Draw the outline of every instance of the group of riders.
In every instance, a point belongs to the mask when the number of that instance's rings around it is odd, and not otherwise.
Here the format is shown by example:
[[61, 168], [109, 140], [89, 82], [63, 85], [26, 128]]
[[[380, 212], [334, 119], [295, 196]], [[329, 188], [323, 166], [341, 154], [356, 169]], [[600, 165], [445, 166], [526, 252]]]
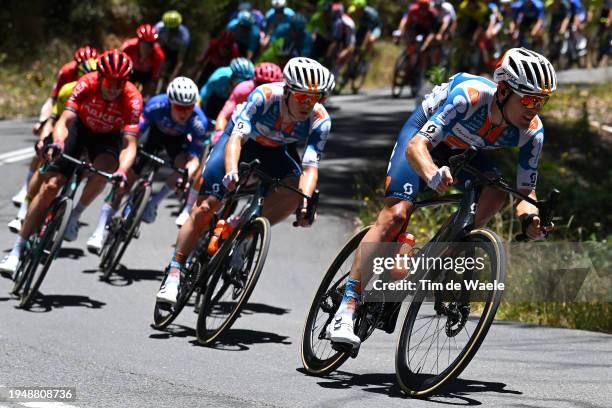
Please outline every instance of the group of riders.
[[[18, 234], [11, 251], [0, 263], [0, 270], [10, 275], [18, 269], [27, 242], [43, 222], [46, 210], [76, 167], [61, 154], [78, 157], [84, 155], [98, 169], [111, 173], [119, 180], [118, 196], [103, 203], [95, 229], [86, 244], [89, 250], [97, 254], [103, 246], [109, 222], [121, 198], [143, 171], [138, 148], [150, 152], [165, 151], [175, 168], [186, 168], [189, 181], [179, 187], [189, 189], [185, 211], [176, 219], [180, 228], [173, 254], [167, 266], [164, 284], [156, 295], [156, 302], [175, 303], [186, 261], [220, 207], [225, 193], [234, 189], [239, 181], [239, 162], [259, 159], [262, 171], [311, 197], [319, 179], [319, 164], [331, 131], [331, 119], [324, 105], [336, 86], [334, 72], [313, 58], [289, 54], [287, 61], [253, 61], [288, 30], [291, 41], [297, 41], [293, 31], [300, 15], [287, 8], [284, 0], [272, 0], [272, 8], [265, 14], [241, 7], [222, 33], [210, 43], [199, 63], [193, 79], [181, 75], [185, 51], [178, 41], [190, 38], [177, 11], [166, 12], [157, 25], [143, 24], [136, 29], [136, 37], [126, 40], [122, 47], [101, 52], [87, 45], [77, 49], [73, 60], [61, 67], [57, 81], [34, 129], [39, 138], [23, 191], [13, 199], [21, 206], [9, 228]], [[453, 184], [460, 188], [467, 175], [460, 173], [456, 180], [448, 168], [448, 157], [473, 145], [485, 149], [518, 147], [517, 188], [535, 200], [538, 163], [544, 140], [544, 129], [538, 114], [558, 85], [554, 68], [545, 57], [524, 47], [506, 50], [493, 72], [493, 80], [461, 72], [454, 75], [424, 98], [403, 126], [391, 154], [385, 184], [385, 202], [373, 228], [364, 236], [363, 243], [394, 241], [408, 223], [417, 193], [427, 187], [443, 195]], [[328, 334], [332, 342], [360, 344], [353, 330], [353, 312], [360, 301], [361, 280], [357, 257], [345, 288], [343, 300]], [[307, 200], [283, 189], [268, 192], [262, 214], [274, 225], [295, 214], [297, 226], [308, 227], [313, 219], [307, 215]], [[320, 8], [310, 21], [315, 37], [309, 37], [311, 51], [325, 49], [340, 58], [342, 52], [332, 34], [337, 26], [325, 24], [327, 12], [337, 13], [339, 2]], [[104, 189], [107, 180], [99, 175], [90, 175], [68, 222], [64, 240], [77, 240], [80, 216]], [[505, 194], [486, 188], [481, 191], [475, 217], [476, 227], [484, 225], [504, 205]], [[544, 235], [536, 207], [522, 200], [515, 208], [527, 235], [534, 240]], [[147, 203], [142, 221], [154, 223], [159, 203], [177, 188], [178, 173], [173, 173]], [[495, 174], [499, 170], [481, 151], [472, 162], [482, 172]], [[163, 94], [154, 92], [164, 74], [171, 78]], [[214, 145], [208, 157], [204, 157], [206, 139], [212, 135]], [[353, 0], [349, 13], [364, 5], [365, 1]], [[411, 6], [405, 27], [415, 13]], [[380, 34], [368, 29], [370, 40]], [[258, 41], [248, 39], [257, 32]], [[250, 26], [243, 23], [248, 14]], [[44, 163], [45, 173], [38, 170]]]

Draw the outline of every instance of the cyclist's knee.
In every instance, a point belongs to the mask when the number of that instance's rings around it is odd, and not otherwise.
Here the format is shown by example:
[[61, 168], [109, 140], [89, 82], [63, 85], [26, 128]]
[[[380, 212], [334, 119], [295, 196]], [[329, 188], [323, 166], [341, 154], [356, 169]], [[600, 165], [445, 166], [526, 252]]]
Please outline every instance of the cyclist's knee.
[[412, 205], [410, 202], [404, 201], [401, 201], [391, 206], [386, 205], [381, 212], [377, 221], [377, 225], [381, 230], [381, 234], [384, 241], [391, 241], [399, 234], [407, 222], [411, 213]]
[[43, 183], [40, 190], [40, 194], [44, 197], [48, 198], [49, 197], [54, 197], [57, 195], [63, 184], [62, 180], [57, 176], [53, 176], [46, 179]]
[[196, 228], [200, 229], [205, 227], [210, 220], [210, 218], [219, 205], [219, 200], [212, 196], [200, 196], [197, 201], [192, 210], [190, 216], [192, 219]]

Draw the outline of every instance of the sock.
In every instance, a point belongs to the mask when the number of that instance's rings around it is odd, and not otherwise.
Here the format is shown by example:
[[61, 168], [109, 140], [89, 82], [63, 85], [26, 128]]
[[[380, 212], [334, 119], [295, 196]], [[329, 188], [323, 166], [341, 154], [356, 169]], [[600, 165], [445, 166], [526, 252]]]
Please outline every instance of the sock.
[[191, 188], [189, 192], [185, 207], [183, 211], [184, 212], [190, 213], [194, 203], [195, 203], [199, 195], [199, 191], [193, 188]]
[[178, 280], [180, 277], [180, 270], [183, 266], [186, 260], [187, 256], [183, 253], [179, 251], [175, 251], [173, 255], [172, 259], [170, 263], [170, 272], [168, 276], [167, 280], [174, 280], [174, 279]]
[[336, 315], [344, 314], [348, 314], [352, 317], [356, 307], [357, 303], [360, 299], [361, 295], [361, 286], [360, 281], [349, 277], [346, 284], [344, 294]]
[[21, 220], [25, 219], [29, 205], [30, 202], [29, 197], [30, 196], [26, 196], [26, 198], [21, 204], [17, 214], [17, 218], [21, 219]]
[[77, 220], [79, 220], [83, 212], [86, 208], [87, 207], [80, 202], [75, 206], [75, 207], [73, 211], [72, 216], [73, 217]]
[[157, 207], [162, 200], [172, 192], [172, 189], [165, 184], [164, 185], [160, 191], [152, 195], [151, 200], [150, 198], [149, 204], [154, 206]]
[[108, 220], [113, 214], [114, 210], [109, 203], [104, 203], [104, 204], [100, 212], [99, 220], [93, 235], [98, 235], [103, 234]]
[[15, 256], [19, 258], [20, 258], [24, 248], [27, 241], [27, 240], [18, 235], [13, 248], [12, 249], [10, 256]]

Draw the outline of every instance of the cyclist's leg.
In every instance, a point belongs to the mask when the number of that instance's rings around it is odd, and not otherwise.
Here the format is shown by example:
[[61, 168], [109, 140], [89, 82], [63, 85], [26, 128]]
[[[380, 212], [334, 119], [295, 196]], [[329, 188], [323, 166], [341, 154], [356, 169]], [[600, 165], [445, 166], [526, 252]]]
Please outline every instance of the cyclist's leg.
[[356, 306], [360, 300], [362, 283], [369, 280], [370, 271], [360, 269], [360, 265], [369, 264], [368, 259], [374, 256], [373, 248], [376, 243], [393, 241], [407, 224], [413, 209], [413, 203], [422, 183], [419, 177], [407, 161], [405, 154], [408, 143], [427, 120], [423, 109], [419, 106], [407, 121], [400, 132], [390, 159], [385, 186], [385, 200], [384, 207], [379, 214], [375, 225], [368, 231], [357, 249], [341, 303], [334, 317], [334, 325], [330, 325], [328, 334], [331, 340], [335, 342], [350, 344], [354, 346], [359, 344], [360, 340], [354, 333], [353, 317]]

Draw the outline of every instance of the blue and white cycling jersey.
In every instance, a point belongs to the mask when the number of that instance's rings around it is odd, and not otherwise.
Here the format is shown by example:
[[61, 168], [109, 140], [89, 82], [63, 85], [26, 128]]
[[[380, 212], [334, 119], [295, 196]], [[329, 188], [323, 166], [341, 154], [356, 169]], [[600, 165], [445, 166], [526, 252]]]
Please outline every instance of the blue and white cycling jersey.
[[421, 105], [428, 120], [418, 133], [428, 139], [434, 147], [442, 143], [453, 149], [465, 149], [472, 145], [484, 150], [508, 147], [519, 147], [519, 158], [517, 168], [517, 187], [521, 189], [535, 190], [537, 178], [537, 169], [544, 139], [544, 127], [539, 117], [535, 116], [527, 129], [520, 129], [514, 126], [496, 127], [491, 125], [491, 107], [494, 102], [494, 94], [497, 88], [495, 83], [485, 78], [464, 73], [458, 73], [450, 78], [449, 82], [435, 87], [432, 92], [425, 97]]
[[282, 118], [281, 113], [281, 107], [283, 96], [283, 83], [272, 83], [262, 85], [253, 90], [245, 103], [237, 106], [232, 116], [232, 120], [225, 129], [225, 133], [229, 135], [234, 131], [240, 133], [245, 141], [250, 139], [264, 146], [273, 147], [278, 147], [295, 142], [305, 142], [306, 146], [302, 160], [302, 165], [317, 167], [330, 132], [331, 120], [323, 105], [317, 103], [314, 107], [312, 113], [305, 121], [296, 123], [286, 128], [281, 129]]
[[266, 33], [270, 34], [280, 25], [284, 23], [289, 23], [291, 19], [295, 14], [294, 10], [288, 7], [284, 7], [281, 15], [277, 14], [275, 9], [271, 8], [266, 12], [265, 17], [266, 24], [265, 25], [265, 29]]
[[140, 121], [140, 133], [144, 134], [152, 124], [161, 132], [169, 137], [187, 135], [191, 135], [191, 141], [188, 148], [188, 153], [195, 156], [201, 156], [203, 148], [203, 143], [208, 124], [208, 120], [202, 110], [196, 105], [192, 114], [185, 123], [180, 124], [172, 120], [170, 102], [167, 94], [160, 94], [151, 98], [145, 105]]
[[516, 14], [515, 18], [517, 18], [520, 24], [523, 20], [533, 21], [538, 20], [544, 20], [545, 16], [544, 5], [541, 0], [521, 0], [513, 3], [512, 7], [515, 11]]

